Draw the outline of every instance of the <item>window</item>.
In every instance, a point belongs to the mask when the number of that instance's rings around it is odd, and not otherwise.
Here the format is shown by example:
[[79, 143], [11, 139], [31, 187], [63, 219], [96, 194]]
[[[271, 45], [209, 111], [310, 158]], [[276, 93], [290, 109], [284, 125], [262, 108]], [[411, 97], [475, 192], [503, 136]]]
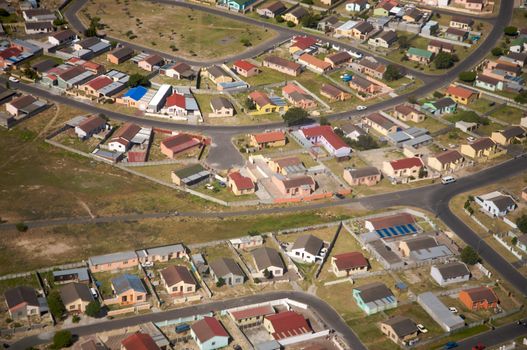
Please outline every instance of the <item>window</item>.
[[143, 296], [142, 295], [138, 295], [136, 298], [137, 301], [138, 299], [138, 301], [143, 299]]

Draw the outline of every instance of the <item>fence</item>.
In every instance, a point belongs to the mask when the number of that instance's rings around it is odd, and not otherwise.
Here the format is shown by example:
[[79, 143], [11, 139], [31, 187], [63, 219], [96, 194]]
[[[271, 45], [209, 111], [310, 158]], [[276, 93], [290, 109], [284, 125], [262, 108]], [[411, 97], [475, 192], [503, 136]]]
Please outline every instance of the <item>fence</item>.
[[514, 247], [510, 245], [505, 241], [497, 234], [494, 234], [492, 235], [494, 239], [509, 251], [517, 258], [520, 260], [523, 258], [522, 254], [515, 249], [514, 248]]
[[317, 269], [315, 273], [315, 278], [316, 280], [319, 276], [333, 248], [343, 226], [342, 221], [337, 228], [333, 238], [328, 247], [326, 253]]
[[145, 278], [144, 279], [148, 289], [149, 290], [151, 295], [153, 296], [155, 301], [155, 305], [153, 306], [159, 307], [162, 303], [158, 294], [156, 290], [153, 285], [149, 275], [144, 267], [140, 264], [139, 267]]
[[146, 303], [148, 304], [140, 304], [120, 309], [108, 311], [107, 316], [113, 317], [113, 316], [126, 314], [131, 313], [136, 313], [142, 310], [146, 310], [151, 308], [150, 304]]

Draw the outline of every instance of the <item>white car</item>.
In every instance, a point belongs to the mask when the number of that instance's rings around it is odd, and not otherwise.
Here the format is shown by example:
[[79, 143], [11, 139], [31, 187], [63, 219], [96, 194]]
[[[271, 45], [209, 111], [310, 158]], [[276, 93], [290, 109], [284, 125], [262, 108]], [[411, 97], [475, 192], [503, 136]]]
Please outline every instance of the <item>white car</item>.
[[417, 324], [416, 326], [418, 329], [420, 333], [426, 333], [428, 332], [427, 328], [426, 328], [421, 324]]
[[154, 265], [155, 264], [151, 261], [147, 261], [147, 262], [142, 263], [142, 266], [145, 268], [149, 267], [153, 267]]
[[19, 83], [19, 79], [16, 78], [12, 76], [10, 76], [8, 80], [11, 82], [15, 83]]
[[356, 107], [357, 112], [358, 111], [362, 111], [367, 109], [367, 106], [360, 105]]
[[476, 139], [474, 137], [470, 136], [468, 138], [467, 136], [467, 141], [472, 142], [474, 142]]
[[90, 288], [90, 291], [92, 295], [95, 299], [98, 299], [98, 294], [95, 288], [91, 287], [93, 288]]
[[456, 314], [458, 313], [458, 309], [455, 307], [449, 307], [449, 309], [452, 313]]

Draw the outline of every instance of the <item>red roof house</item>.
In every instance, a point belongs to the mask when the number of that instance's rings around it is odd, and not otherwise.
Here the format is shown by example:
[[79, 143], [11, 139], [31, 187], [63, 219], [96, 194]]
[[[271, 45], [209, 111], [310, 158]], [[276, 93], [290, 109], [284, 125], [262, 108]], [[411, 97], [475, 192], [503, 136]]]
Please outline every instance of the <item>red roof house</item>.
[[409, 178], [411, 177], [418, 178], [420, 170], [425, 166], [421, 158], [415, 157], [405, 158], [388, 162], [386, 160], [383, 164], [383, 172], [388, 176], [394, 178]]
[[251, 134], [251, 144], [252, 146], [261, 148], [266, 147], [275, 147], [284, 146], [286, 142], [286, 136], [284, 132], [280, 131], [270, 131], [272, 132], [267, 132], [256, 134]]
[[160, 349], [152, 338], [149, 334], [141, 333], [136, 333], [131, 335], [124, 339], [121, 343], [124, 350], [158, 350]]
[[221, 324], [216, 318], [207, 316], [201, 320], [194, 323], [191, 327], [191, 334], [192, 338], [196, 341], [201, 349], [203, 344], [210, 344], [214, 343], [215, 348], [219, 348], [227, 346], [229, 339], [229, 335]]
[[300, 50], [305, 50], [314, 45], [318, 42], [315, 38], [308, 36], [296, 36], [292, 39], [292, 43], [290, 47], [290, 51], [294, 52]]
[[275, 311], [271, 305], [262, 305], [264, 306], [253, 307], [241, 310], [234, 311], [230, 312], [231, 316], [237, 324], [250, 323], [255, 323], [262, 320], [264, 316], [270, 315], [275, 313]]
[[236, 196], [247, 194], [254, 193], [255, 189], [255, 186], [251, 178], [242, 175], [239, 171], [228, 174], [228, 186]]
[[303, 316], [293, 311], [280, 312], [280, 313], [264, 317], [264, 326], [271, 335], [277, 340], [296, 336], [308, 333], [312, 333], [312, 330]]
[[327, 125], [317, 126], [304, 128], [300, 129], [300, 131], [304, 137], [313, 143], [319, 143], [325, 148], [327, 152], [334, 156], [338, 158], [343, 157], [347, 157], [351, 153], [351, 149], [342, 138], [335, 134], [331, 126]]
[[368, 262], [364, 256], [361, 252], [349, 252], [345, 253], [334, 255], [331, 259], [332, 270], [337, 277], [342, 277], [347, 276], [354, 273], [362, 272], [366, 272], [369, 266]]
[[245, 60], [239, 60], [233, 63], [233, 69], [240, 75], [247, 77], [253, 76], [259, 74], [260, 71], [257, 66]]
[[169, 137], [160, 142], [160, 146], [161, 152], [168, 157], [173, 159], [175, 155], [182, 152], [201, 145], [201, 140], [191, 135], [183, 133], [179, 133], [179, 134]]

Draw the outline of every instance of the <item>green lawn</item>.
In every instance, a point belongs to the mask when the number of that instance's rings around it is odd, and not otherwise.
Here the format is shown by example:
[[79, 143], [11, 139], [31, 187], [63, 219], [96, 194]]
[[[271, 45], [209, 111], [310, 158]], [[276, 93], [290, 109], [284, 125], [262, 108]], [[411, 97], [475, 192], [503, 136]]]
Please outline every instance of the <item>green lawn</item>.
[[11, 279], [1, 280], [0, 281], [0, 294], [3, 295], [6, 290], [12, 288], [19, 286], [27, 286], [35, 288], [39, 288], [39, 286], [36, 275], [35, 274], [31, 274], [31, 275], [24, 277], [19, 277]]
[[515, 125], [519, 125], [521, 118], [524, 116], [525, 112], [519, 109], [513, 107], [507, 106], [502, 107], [504, 108], [499, 108], [499, 109], [491, 113], [490, 116], [503, 121], [507, 123]]
[[427, 116], [424, 121], [417, 123], [409, 121], [410, 122], [404, 122], [410, 126], [415, 127], [426, 128], [431, 133], [447, 128], [448, 126], [435, 119], [431, 117]]

